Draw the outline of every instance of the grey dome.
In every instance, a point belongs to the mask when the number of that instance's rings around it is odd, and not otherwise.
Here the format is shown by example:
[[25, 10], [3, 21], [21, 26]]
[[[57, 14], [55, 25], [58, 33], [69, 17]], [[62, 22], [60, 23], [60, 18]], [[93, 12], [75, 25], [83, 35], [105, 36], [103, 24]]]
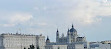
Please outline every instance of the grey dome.
[[72, 29], [71, 27], [70, 32], [77, 32], [72, 23]]
[[72, 28], [71, 27], [70, 32], [77, 32], [76, 29]]

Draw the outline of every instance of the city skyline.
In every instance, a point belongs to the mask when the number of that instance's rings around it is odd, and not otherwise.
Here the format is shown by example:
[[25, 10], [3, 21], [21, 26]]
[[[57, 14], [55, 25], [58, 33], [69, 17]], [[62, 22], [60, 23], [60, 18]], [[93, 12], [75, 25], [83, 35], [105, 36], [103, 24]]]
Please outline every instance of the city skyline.
[[63, 32], [66, 36], [68, 28], [72, 28], [71, 27], [73, 23], [74, 27], [77, 31], [80, 36], [85, 36], [87, 41], [98, 41], [111, 40], [111, 35], [110, 37], [111, 31], [111, 0], [89, 0], [85, 1], [81, 0], [31, 0], [33, 1], [27, 0], [10, 0], [6, 1], [4, 0], [0, 0], [0, 34], [5, 33], [16, 33], [18, 31], [22, 34], [43, 34], [46, 38], [48, 35], [51, 41], [55, 41], [56, 35], [56, 30], [58, 29], [61, 35]]

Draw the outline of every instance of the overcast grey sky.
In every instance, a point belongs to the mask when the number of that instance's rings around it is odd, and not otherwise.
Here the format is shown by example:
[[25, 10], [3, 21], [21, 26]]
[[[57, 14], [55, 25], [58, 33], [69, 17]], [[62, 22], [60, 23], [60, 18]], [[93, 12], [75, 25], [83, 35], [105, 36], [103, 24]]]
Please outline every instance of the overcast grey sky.
[[19, 30], [20, 30], [19, 33], [26, 34], [44, 34], [42, 35], [46, 36], [48, 35], [51, 40], [51, 41], [55, 41], [55, 34], [58, 27], [60, 34], [64, 33], [66, 35], [68, 28], [70, 29], [73, 22], [75, 29], [77, 29], [79, 35], [82, 36], [86, 36], [87, 40], [90, 41], [98, 41], [107, 40], [111, 40], [111, 0], [0, 0], [0, 33], [15, 33]]

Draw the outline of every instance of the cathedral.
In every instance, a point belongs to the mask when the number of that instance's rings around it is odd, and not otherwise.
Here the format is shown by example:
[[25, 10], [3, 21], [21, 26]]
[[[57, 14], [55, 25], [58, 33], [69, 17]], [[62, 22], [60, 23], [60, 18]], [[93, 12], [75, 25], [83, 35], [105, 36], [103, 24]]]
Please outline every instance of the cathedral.
[[72, 23], [72, 28], [70, 29], [68, 29], [66, 37], [65, 38], [63, 33], [61, 37], [59, 34], [59, 30], [57, 28], [56, 37], [56, 43], [68, 43], [81, 42], [86, 42], [86, 38], [84, 37], [79, 37], [77, 33], [77, 31], [74, 27]]
[[82, 37], [78, 36], [77, 32], [78, 31], [74, 28], [73, 23], [71, 29], [68, 29], [67, 34], [65, 37], [64, 34], [60, 35], [60, 33], [58, 29], [57, 28], [56, 35], [56, 42], [50, 42], [50, 40], [48, 36], [46, 40], [46, 44], [45, 48], [48, 49], [60, 49], [58, 48], [63, 49], [88, 49], [89, 48], [89, 44], [86, 40], [86, 37]]

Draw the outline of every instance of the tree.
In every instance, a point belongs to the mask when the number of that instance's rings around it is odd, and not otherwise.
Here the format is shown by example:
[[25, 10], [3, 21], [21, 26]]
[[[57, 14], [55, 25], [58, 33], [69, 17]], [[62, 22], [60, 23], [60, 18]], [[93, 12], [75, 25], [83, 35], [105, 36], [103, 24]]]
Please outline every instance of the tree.
[[37, 48], [38, 49], [40, 49], [38, 45]]
[[60, 47], [57, 48], [60, 49]]
[[28, 49], [30, 49], [29, 47]]
[[26, 49], [25, 46], [24, 49]]
[[30, 49], [35, 49], [34, 45], [32, 45], [34, 44], [30, 45]]
[[35, 49], [34, 45], [33, 44], [29, 46], [31, 47], [29, 48], [27, 49]]

